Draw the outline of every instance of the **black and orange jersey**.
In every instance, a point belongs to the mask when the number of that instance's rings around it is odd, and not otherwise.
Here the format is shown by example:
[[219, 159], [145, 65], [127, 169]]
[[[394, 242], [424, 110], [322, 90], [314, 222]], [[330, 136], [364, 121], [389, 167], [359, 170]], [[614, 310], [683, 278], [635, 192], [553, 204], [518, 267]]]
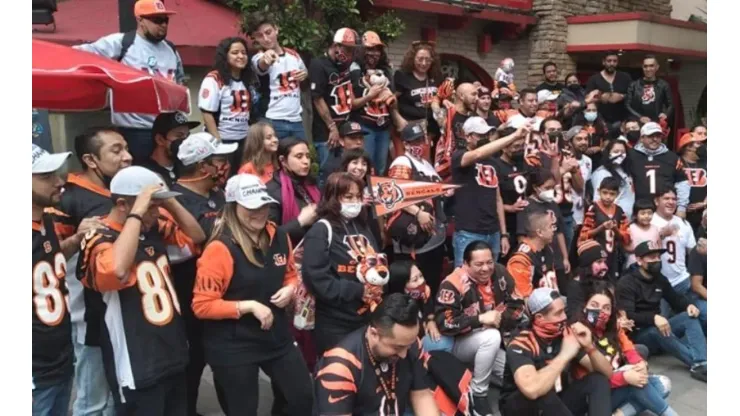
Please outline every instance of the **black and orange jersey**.
[[[528, 178], [525, 162], [519, 162], [509, 163], [499, 157], [492, 160], [497, 173], [502, 201], [504, 205], [512, 205], [521, 199], [523, 200], [527, 198], [526, 191], [527, 193]], [[505, 212], [507, 232], [513, 235], [516, 233], [516, 213]]]
[[[608, 207], [604, 206], [602, 201], [597, 201], [588, 208], [585, 214], [583, 224], [578, 239], [579, 244], [591, 239], [596, 240], [603, 247], [607, 254], [607, 262], [610, 268], [609, 274], [614, 277], [618, 276], [618, 270], [614, 270], [619, 247], [629, 247], [631, 242], [629, 230], [629, 219], [620, 206], [615, 203]], [[610, 230], [604, 229], [596, 234], [595, 229], [609, 221], [615, 221], [616, 227]]]
[[106, 227], [89, 233], [83, 239], [77, 273], [83, 285], [101, 294], [104, 305], [104, 322], [101, 343], [105, 364], [115, 368], [119, 388], [137, 389], [153, 385], [163, 378], [184, 370], [188, 360], [188, 346], [180, 313], [180, 306], [172, 284], [168, 253], [178, 249], [184, 252], [195, 252], [194, 243], [170, 220], [161, 216], [156, 228], [140, 234], [134, 261], [126, 277], [118, 277], [114, 267], [114, 244], [124, 226], [104, 219]]
[[70, 378], [73, 372], [73, 351], [71, 339], [71, 324], [68, 309], [67, 289], [65, 284], [66, 260], [62, 252], [51, 215], [45, 214], [40, 222], [32, 222], [32, 366], [33, 388], [45, 387]]
[[428, 381], [422, 359], [422, 349], [419, 341], [412, 345], [405, 357], [392, 363], [379, 361], [380, 377], [384, 377], [387, 386], [391, 386], [390, 379], [395, 367], [396, 380], [395, 391], [396, 403], [388, 398], [377, 376], [366, 345], [366, 335], [367, 327], [363, 326], [346, 337], [335, 347], [325, 352], [318, 364], [314, 386], [315, 392], [314, 415], [353, 415], [358, 416], [403, 415], [409, 405], [410, 392], [429, 389], [430, 385]]
[[[341, 68], [337, 63], [327, 56], [321, 56], [312, 60], [308, 69], [311, 88], [311, 95], [312, 99], [322, 98], [328, 107], [330, 117], [335, 123], [339, 124], [348, 119], [352, 109], [352, 102], [354, 98], [349, 66]], [[321, 117], [314, 117], [312, 127], [314, 141], [325, 142], [328, 138], [328, 132], [326, 124]]]
[[[645, 199], [652, 200], [658, 191], [667, 187], [669, 188], [676, 187], [679, 183], [687, 181], [687, 179], [681, 159], [673, 152], [666, 149], [664, 152], [653, 155], [648, 155], [640, 151], [643, 147], [639, 145], [628, 152], [628, 156], [631, 162], [632, 171], [633, 175], [636, 200]], [[679, 207], [682, 203], [681, 198], [681, 190], [677, 189], [679, 200]]]
[[516, 236], [521, 237], [526, 236], [526, 227], [529, 216], [534, 213], [543, 213], [548, 215], [551, 219], [555, 227], [555, 235], [550, 245], [556, 268], [561, 268], [563, 264], [563, 259], [558, 240], [558, 234], [562, 234], [565, 228], [564, 221], [559, 205], [555, 202], [548, 202], [542, 201], [532, 196], [527, 199], [529, 203], [523, 210], [517, 213], [517, 219]]
[[515, 286], [515, 297], [522, 299], [529, 297], [534, 289], [540, 287], [548, 287], [559, 291], [555, 267], [554, 256], [550, 246], [544, 248], [538, 251], [534, 250], [530, 241], [525, 237], [520, 244], [517, 251], [509, 258], [506, 266], [507, 270], [514, 280]]

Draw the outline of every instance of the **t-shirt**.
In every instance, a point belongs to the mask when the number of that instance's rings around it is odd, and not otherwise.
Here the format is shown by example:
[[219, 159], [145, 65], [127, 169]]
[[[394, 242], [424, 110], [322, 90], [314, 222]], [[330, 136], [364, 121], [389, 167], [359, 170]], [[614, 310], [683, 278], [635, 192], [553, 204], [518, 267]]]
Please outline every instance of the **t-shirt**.
[[[386, 103], [378, 102], [374, 99], [369, 101], [362, 107], [353, 111], [352, 118], [358, 121], [364, 125], [376, 129], [385, 129], [391, 124], [390, 111]], [[357, 63], [353, 63], [351, 67], [351, 75], [354, 92], [354, 97], [363, 97], [367, 95], [370, 89], [366, 88], [364, 80], [365, 74]], [[390, 77], [390, 68], [383, 71], [386, 77]], [[393, 90], [392, 85], [388, 85], [391, 90]]]
[[687, 269], [686, 260], [687, 252], [696, 246], [696, 242], [693, 231], [689, 223], [679, 217], [674, 215], [669, 222], [660, 216], [655, 214], [650, 222], [660, 230], [669, 225], [674, 225], [679, 227], [678, 231], [670, 236], [663, 238], [661, 247], [667, 250], [661, 257], [662, 265], [661, 272], [670, 282], [673, 287], [682, 282], [690, 276]]
[[142, 162], [141, 166], [146, 168], [159, 175], [163, 180], [168, 187], [170, 187], [175, 183], [177, 179], [177, 175], [174, 169], [174, 166], [168, 167], [163, 166], [154, 160], [150, 158]]
[[578, 159], [580, 170], [584, 185], [582, 193], [578, 193], [575, 189], [571, 189], [573, 206], [573, 216], [575, 223], [579, 225], [583, 223], [584, 215], [585, 201], [584, 203], [585, 193], [592, 173], [593, 165], [591, 158], [583, 154], [580, 159]]
[[451, 127], [454, 139], [454, 149], [465, 149], [467, 146], [467, 141], [466, 136], [463, 129], [464, 124], [471, 115], [462, 114], [458, 112], [455, 112], [452, 119]]
[[[706, 161], [700, 160], [696, 163], [688, 163], [683, 159], [683, 169], [686, 175], [687, 180], [690, 187], [689, 204], [703, 202], [707, 197], [707, 186], [708, 174]], [[701, 221], [702, 211], [694, 211], [686, 214], [690, 223], [698, 223]]]
[[298, 122], [302, 120], [301, 116], [302, 112], [300, 83], [293, 78], [293, 73], [307, 69], [298, 52], [291, 49], [283, 47], [283, 52], [273, 64], [265, 72], [260, 69], [258, 63], [264, 54], [260, 52], [253, 56], [251, 60], [255, 73], [259, 76], [261, 97], [266, 101], [266, 118], [273, 120], [284, 120], [292, 122]]
[[[526, 199], [526, 194], [528, 182], [526, 173], [523, 162], [510, 164], [500, 158], [494, 158], [493, 162], [499, 182], [499, 187], [504, 205], [513, 205], [518, 199]], [[513, 235], [516, 233], [517, 219], [517, 214], [505, 212], [507, 232]]]
[[[629, 227], [631, 242], [631, 246], [632, 250], [638, 245], [646, 241], [652, 241], [660, 245], [659, 229], [655, 225], [651, 224], [648, 230], [643, 230], [639, 225], [632, 223]], [[636, 262], [636, 256], [630, 252], [627, 262], [627, 267]]]
[[[315, 385], [314, 415], [342, 415], [349, 414], [357, 416], [403, 415], [409, 406], [410, 392], [430, 389], [422, 359], [420, 343], [412, 344], [405, 357], [396, 361], [395, 365], [385, 361], [376, 360], [378, 375], [369, 355], [365, 334], [368, 328], [363, 326], [346, 337], [335, 347], [326, 352], [318, 363]], [[396, 378], [394, 393], [397, 399], [396, 403], [387, 396], [378, 377], [382, 377], [387, 388], [391, 388], [391, 377], [394, 372], [394, 365]]]
[[[329, 109], [330, 116], [338, 125], [347, 120], [351, 112], [351, 105], [354, 97], [350, 73], [350, 67], [341, 68], [332, 60], [325, 56], [312, 59], [309, 69], [309, 76], [311, 84], [311, 98], [323, 98]], [[313, 134], [313, 140], [317, 142], [327, 142], [329, 131], [314, 105], [312, 130]]]
[[499, 182], [493, 158], [480, 160], [469, 166], [465, 167], [461, 166], [463, 155], [469, 150], [461, 149], [454, 152], [452, 158], [452, 175], [454, 184], [463, 186], [455, 191], [455, 229], [481, 234], [494, 234], [500, 230], [497, 208], [499, 187]]
[[428, 122], [428, 133], [434, 135], [439, 135], [439, 128], [433, 116], [431, 105], [433, 98], [437, 95], [438, 89], [436, 80], [429, 78], [420, 81], [412, 74], [399, 70], [394, 73], [394, 85], [397, 93], [400, 93], [398, 100], [398, 106], [400, 115], [405, 119], [409, 121], [413, 121], [426, 119]]
[[248, 133], [251, 104], [250, 92], [241, 80], [229, 79], [227, 84], [216, 70], [208, 73], [202, 82], [198, 99], [198, 106], [203, 111], [214, 114], [216, 121], [220, 138], [224, 140], [236, 141], [245, 139]]
[[699, 253], [695, 247], [691, 250], [689, 254], [688, 265], [688, 269], [690, 276], [703, 276], [703, 286], [707, 289], [707, 256]]
[[560, 94], [566, 87], [563, 83], [559, 82], [551, 83], [544, 81], [536, 87], [536, 92], [538, 92], [542, 90], [547, 90], [552, 92], [556, 94]]
[[[632, 81], [629, 75], [624, 72], [616, 71], [613, 83], [608, 82], [599, 72], [591, 76], [587, 82], [586, 87], [586, 94], [594, 90], [598, 90], [602, 92], [615, 92], [626, 96], [629, 86]], [[620, 122], [626, 119], [628, 115], [624, 99], [617, 103], [598, 103], [598, 110], [600, 115], [609, 123]]]

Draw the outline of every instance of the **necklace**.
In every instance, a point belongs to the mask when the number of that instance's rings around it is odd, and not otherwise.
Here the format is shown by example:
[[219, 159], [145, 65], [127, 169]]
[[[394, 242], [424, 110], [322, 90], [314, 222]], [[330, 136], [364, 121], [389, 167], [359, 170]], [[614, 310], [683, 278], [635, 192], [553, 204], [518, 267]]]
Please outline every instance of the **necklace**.
[[388, 372], [389, 363], [385, 362], [378, 363], [373, 355], [366, 337], [365, 338], [365, 345], [368, 352], [368, 356], [374, 369], [377, 378], [385, 395], [385, 399], [386, 409], [379, 409], [385, 411], [381, 414], [389, 415], [399, 415], [395, 391], [396, 385], [396, 375], [397, 363], [390, 364], [391, 372], [390, 387], [382, 374]]

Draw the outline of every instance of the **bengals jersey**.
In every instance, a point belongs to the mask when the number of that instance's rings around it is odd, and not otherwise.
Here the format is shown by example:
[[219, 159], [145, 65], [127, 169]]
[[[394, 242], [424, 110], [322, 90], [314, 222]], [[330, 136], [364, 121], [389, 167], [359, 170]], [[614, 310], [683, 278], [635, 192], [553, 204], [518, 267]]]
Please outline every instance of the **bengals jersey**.
[[381, 374], [377, 376], [367, 348], [365, 334], [368, 327], [364, 326], [346, 337], [335, 347], [325, 352], [318, 364], [314, 386], [315, 392], [314, 415], [388, 416], [393, 415], [403, 415], [409, 406], [409, 398], [412, 391], [426, 390], [431, 387], [427, 379], [427, 374], [422, 361], [422, 349], [419, 341], [412, 345], [404, 358], [398, 359], [395, 363], [396, 382], [394, 384], [395, 401], [388, 398], [378, 378], [383, 376], [386, 386], [390, 387], [393, 370], [393, 364], [386, 362], [377, 362]]
[[73, 350], [71, 340], [71, 325], [67, 302], [67, 289], [65, 284], [66, 262], [50, 215], [44, 214], [40, 222], [32, 222], [32, 366], [33, 388], [49, 386], [71, 378], [73, 371]]
[[[652, 201], [658, 191], [667, 187], [671, 188], [674, 187], [678, 188], [678, 184], [687, 180], [686, 175], [684, 171], [682, 162], [676, 154], [667, 150], [663, 153], [652, 156], [647, 155], [639, 150], [640, 146], [629, 150], [628, 155], [631, 161], [633, 174], [636, 200], [644, 199], [648, 199]], [[677, 189], [679, 200], [679, 206], [681, 206], [681, 191]]]
[[493, 234], [500, 231], [499, 217], [497, 210], [499, 191], [499, 181], [493, 157], [477, 161], [469, 166], [462, 167], [462, 158], [468, 150], [462, 149], [454, 152], [452, 156], [452, 175], [453, 183], [463, 186], [455, 190], [455, 230], [472, 232], [479, 234]]
[[[354, 111], [353, 118], [364, 125], [376, 130], [384, 130], [391, 124], [390, 111], [387, 105], [382, 102], [377, 102], [373, 99], [368, 101], [364, 106]], [[369, 89], [364, 85], [365, 74], [357, 63], [353, 63], [351, 67], [351, 75], [353, 87], [353, 92], [355, 97], [364, 97], [369, 93]], [[386, 68], [383, 72], [386, 77], [390, 79], [390, 68]], [[393, 91], [391, 84], [389, 82], [389, 88]]]
[[559, 207], [555, 202], [547, 202], [541, 201], [533, 197], [526, 199], [529, 203], [524, 209], [517, 214], [517, 224], [516, 233], [518, 237], [522, 236], [526, 237], [526, 226], [529, 216], [534, 213], [545, 213], [550, 217], [555, 227], [555, 234], [550, 245], [556, 267], [559, 269], [563, 267], [563, 262], [562, 253], [558, 241], [558, 234], [562, 234], [564, 229], [564, 220]]
[[[601, 201], [597, 201], [589, 207], [585, 214], [584, 222], [578, 238], [579, 245], [587, 240], [592, 239], [601, 244], [607, 254], [607, 263], [609, 267], [609, 275], [615, 280], [619, 275], [619, 271], [618, 256], [620, 247], [623, 249], [630, 246], [631, 240], [629, 229], [630, 222], [627, 216], [623, 211], [620, 206], [614, 203], [609, 207], [605, 207]], [[593, 232], [598, 227], [608, 221], [614, 221], [616, 225], [612, 230], [605, 229], [597, 234]]]
[[202, 82], [198, 99], [198, 106], [203, 111], [214, 114], [220, 137], [223, 140], [235, 141], [245, 139], [248, 133], [251, 104], [251, 95], [246, 85], [240, 80], [231, 78], [227, 81], [222, 79], [218, 71], [214, 70], [208, 73]]
[[[527, 174], [524, 162], [519, 162], [509, 163], [500, 158], [494, 158], [493, 165], [496, 170], [499, 183], [499, 188], [504, 205], [514, 205], [518, 200], [527, 198], [526, 192], [528, 183]], [[505, 212], [507, 231], [513, 235], [516, 231], [516, 213], [511, 213]]]
[[277, 60], [264, 72], [260, 69], [258, 64], [265, 52], [260, 52], [254, 55], [251, 61], [255, 72], [259, 77], [261, 98], [266, 101], [265, 117], [271, 120], [282, 120], [292, 122], [300, 122], [302, 113], [300, 82], [293, 77], [296, 72], [306, 70], [306, 66], [298, 53], [294, 50], [282, 47], [283, 53], [279, 55]]
[[553, 253], [551, 247], [546, 247], [539, 251], [535, 251], [532, 247], [530, 242], [525, 238], [519, 246], [517, 252], [513, 254], [507, 263], [507, 270], [513, 278], [515, 283], [515, 293], [516, 297], [521, 299], [529, 297], [533, 290], [540, 287], [548, 287], [559, 291]]
[[140, 235], [135, 257], [128, 276], [123, 280], [119, 279], [114, 269], [114, 244], [124, 226], [104, 219], [106, 227], [87, 234], [82, 243], [77, 275], [85, 286], [100, 293], [104, 303], [104, 322], [101, 343], [105, 366], [115, 370], [118, 386], [111, 386], [112, 392], [119, 388], [139, 389], [154, 385], [163, 378], [183, 371], [188, 361], [188, 345], [180, 314], [180, 306], [171, 280], [170, 265], [167, 254], [169, 246], [176, 246], [184, 252], [194, 252], [193, 242], [169, 219], [161, 217], [156, 228]]
[[[342, 67], [326, 56], [314, 58], [311, 62], [309, 69], [309, 76], [311, 84], [311, 99], [323, 98], [329, 110], [330, 118], [338, 125], [347, 120], [351, 112], [351, 108], [354, 97], [349, 66]], [[325, 142], [328, 138], [328, 129], [325, 123], [314, 106], [314, 113], [312, 129], [314, 141]]]
[[[689, 200], [689, 204], [704, 202], [707, 197], [707, 164], [705, 160], [700, 160], [696, 163], [689, 163], [684, 160], [683, 165], [684, 171], [686, 175], [688, 183], [690, 187]], [[687, 219], [695, 229], [700, 225], [703, 212], [700, 210], [687, 212]]]

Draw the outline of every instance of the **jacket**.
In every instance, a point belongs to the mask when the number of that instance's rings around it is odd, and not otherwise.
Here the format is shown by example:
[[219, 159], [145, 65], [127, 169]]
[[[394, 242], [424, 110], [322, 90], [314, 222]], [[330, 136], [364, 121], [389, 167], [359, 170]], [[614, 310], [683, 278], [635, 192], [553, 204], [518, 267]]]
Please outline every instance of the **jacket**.
[[652, 121], [657, 121], [659, 113], [663, 113], [670, 117], [674, 110], [672, 99], [670, 86], [665, 80], [657, 78], [654, 82], [652, 91], [645, 89], [646, 81], [642, 78], [630, 83], [625, 100], [625, 104], [628, 111], [631, 115], [638, 118], [643, 117], [649, 117]]
[[[293, 245], [296, 246], [303, 238], [309, 227], [302, 227], [296, 218], [284, 223], [282, 216], [282, 184], [280, 178], [279, 170], [274, 173], [272, 180], [266, 183], [267, 192], [269, 196], [276, 200], [278, 203], [269, 205], [268, 219], [276, 224], [284, 231], [288, 234]], [[297, 202], [299, 209], [303, 209], [307, 204], [305, 199], [296, 194], [295, 198]]]
[[628, 319], [634, 320], [636, 330], [654, 327], [654, 317], [661, 314], [660, 304], [662, 299], [666, 300], [674, 311], [679, 312], [685, 311], [689, 305], [689, 301], [682, 295], [676, 292], [667, 279], [662, 274], [651, 279], [644, 278], [639, 268], [622, 277], [617, 284], [617, 303], [620, 309], [626, 312]]

